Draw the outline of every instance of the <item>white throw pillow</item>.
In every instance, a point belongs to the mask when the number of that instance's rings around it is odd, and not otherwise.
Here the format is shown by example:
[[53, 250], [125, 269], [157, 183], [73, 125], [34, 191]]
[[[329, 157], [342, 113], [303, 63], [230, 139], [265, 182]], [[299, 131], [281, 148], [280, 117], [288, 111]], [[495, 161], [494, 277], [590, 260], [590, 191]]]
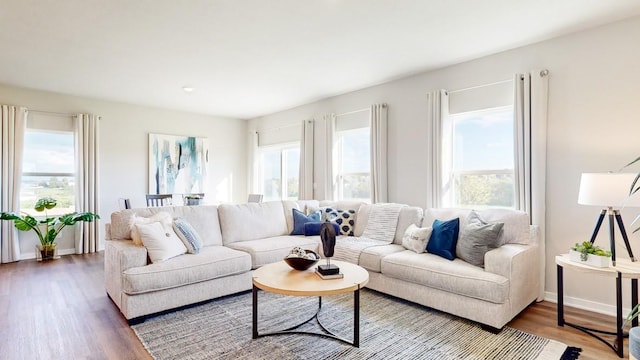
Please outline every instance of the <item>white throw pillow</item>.
[[186, 247], [170, 226], [168, 232], [160, 222], [153, 222], [148, 224], [136, 224], [135, 226], [140, 236], [142, 243], [146, 248], [150, 259], [152, 263], [161, 262], [176, 256], [184, 254], [187, 252]]
[[148, 224], [156, 222], [160, 222], [164, 229], [168, 231], [168, 230], [172, 229], [173, 223], [173, 219], [170, 213], [166, 212], [160, 212], [148, 217], [140, 217], [135, 215], [131, 218], [130, 223], [131, 233], [131, 237], [134, 243], [139, 246], [142, 246], [143, 244], [137, 229], [136, 230], [136, 225], [141, 224]]
[[402, 241], [402, 246], [417, 253], [424, 253], [425, 251], [432, 232], [432, 228], [430, 227], [421, 228], [416, 226], [415, 224], [411, 224], [407, 229], [404, 234]]

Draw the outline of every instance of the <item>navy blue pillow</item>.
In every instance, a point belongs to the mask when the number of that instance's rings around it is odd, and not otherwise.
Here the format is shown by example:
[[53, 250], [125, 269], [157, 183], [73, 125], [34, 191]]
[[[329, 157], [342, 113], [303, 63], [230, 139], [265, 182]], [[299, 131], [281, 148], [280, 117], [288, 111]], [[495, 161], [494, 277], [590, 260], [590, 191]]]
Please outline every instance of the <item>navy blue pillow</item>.
[[[321, 222], [308, 222], [304, 224], [304, 234], [305, 236], [309, 236], [320, 235], [320, 229], [323, 223]], [[340, 233], [340, 228], [338, 224], [334, 223], [332, 223], [333, 226], [336, 234], [339, 235]]]
[[305, 223], [312, 222], [319, 222], [321, 218], [321, 214], [320, 210], [308, 215], [306, 215], [302, 212], [294, 208], [293, 211], [294, 228], [291, 235], [304, 235], [305, 233], [304, 227]]
[[426, 251], [450, 260], [454, 260], [456, 256], [456, 247], [459, 231], [459, 217], [448, 221], [434, 220], [432, 227], [433, 231], [427, 245]]

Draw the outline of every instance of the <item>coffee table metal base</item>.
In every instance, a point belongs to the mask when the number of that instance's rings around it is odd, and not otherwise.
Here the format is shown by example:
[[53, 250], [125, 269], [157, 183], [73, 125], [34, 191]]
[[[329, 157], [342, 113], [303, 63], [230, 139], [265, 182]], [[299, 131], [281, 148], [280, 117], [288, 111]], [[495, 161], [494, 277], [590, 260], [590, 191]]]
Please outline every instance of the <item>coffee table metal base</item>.
[[[258, 289], [254, 284], [252, 292], [253, 297], [252, 306], [252, 321], [253, 339], [268, 336], [294, 334], [303, 334], [330, 338], [351, 345], [355, 347], [359, 347], [359, 326], [360, 322], [359, 315], [359, 303], [360, 287], [354, 291], [354, 332], [353, 341], [337, 336], [323, 325], [318, 316], [322, 308], [322, 297], [318, 296], [318, 307], [314, 315], [307, 320], [296, 325], [283, 330], [259, 334], [258, 329]], [[324, 332], [315, 332], [296, 330], [303, 325], [313, 321], [314, 319]]]

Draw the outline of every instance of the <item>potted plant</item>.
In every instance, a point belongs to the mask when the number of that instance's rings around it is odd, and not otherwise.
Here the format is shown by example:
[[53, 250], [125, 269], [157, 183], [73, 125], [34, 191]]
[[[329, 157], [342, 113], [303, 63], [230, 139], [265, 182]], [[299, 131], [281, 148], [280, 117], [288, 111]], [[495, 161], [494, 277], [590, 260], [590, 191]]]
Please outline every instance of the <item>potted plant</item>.
[[589, 241], [585, 241], [581, 243], [576, 243], [571, 249], [570, 255], [570, 259], [573, 261], [579, 262], [598, 267], [609, 267], [609, 260], [612, 256], [611, 251], [606, 251], [599, 246], [595, 246]]
[[185, 205], [200, 205], [202, 198], [203, 200], [203, 195], [201, 194], [189, 194], [184, 196], [185, 201]]
[[56, 207], [57, 201], [50, 197], [45, 197], [37, 200], [35, 204], [34, 209], [39, 212], [44, 212], [44, 218], [39, 220], [26, 213], [21, 215], [14, 212], [0, 212], [0, 220], [9, 220], [13, 221], [16, 228], [21, 231], [26, 231], [33, 230], [38, 236], [40, 243], [38, 246], [42, 260], [49, 260], [55, 258], [56, 246], [56, 239], [59, 233], [68, 225], [74, 225], [78, 222], [85, 221], [91, 222], [95, 219], [100, 219], [99, 215], [89, 212], [85, 212], [79, 213], [75, 212], [66, 214], [56, 217], [49, 217], [47, 211]]

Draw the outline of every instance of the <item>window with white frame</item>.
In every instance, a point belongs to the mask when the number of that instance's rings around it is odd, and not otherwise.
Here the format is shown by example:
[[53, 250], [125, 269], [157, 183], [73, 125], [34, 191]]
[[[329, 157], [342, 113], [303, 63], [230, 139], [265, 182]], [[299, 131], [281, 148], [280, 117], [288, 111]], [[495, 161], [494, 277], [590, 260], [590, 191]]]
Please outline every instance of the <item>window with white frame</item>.
[[513, 208], [515, 204], [514, 161], [514, 125], [513, 106], [503, 107], [450, 115], [452, 130], [450, 166], [448, 199], [444, 199], [445, 206], [474, 208], [496, 207]]
[[51, 197], [57, 200], [57, 206], [53, 209], [48, 211], [48, 215], [59, 215], [75, 211], [75, 155], [74, 132], [70, 130], [59, 130], [28, 128], [25, 134], [23, 168], [20, 192], [20, 210], [34, 216], [42, 216], [42, 213], [36, 212], [33, 208], [37, 199], [44, 197]]
[[261, 147], [259, 153], [259, 181], [260, 191], [264, 196], [264, 201], [275, 200], [297, 200], [299, 191], [299, 176], [300, 154], [300, 147], [299, 143], [290, 143], [286, 144], [274, 145]]
[[371, 202], [371, 180], [370, 137], [369, 110], [365, 111], [358, 111], [337, 117], [336, 124], [334, 162], [335, 160], [336, 178], [336, 187], [335, 191], [337, 200], [354, 200], [358, 201]]

